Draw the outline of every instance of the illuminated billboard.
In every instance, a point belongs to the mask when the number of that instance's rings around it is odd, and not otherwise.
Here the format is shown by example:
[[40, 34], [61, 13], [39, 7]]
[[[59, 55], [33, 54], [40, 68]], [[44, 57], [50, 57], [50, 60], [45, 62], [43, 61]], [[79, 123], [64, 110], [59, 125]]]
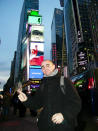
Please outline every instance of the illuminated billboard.
[[28, 24], [32, 24], [30, 25], [34, 24], [38, 24], [38, 25], [42, 24], [42, 16], [28, 16]]
[[79, 51], [77, 53], [77, 59], [78, 67], [77, 70], [78, 68], [78, 73], [80, 73], [86, 70], [87, 68], [88, 61], [87, 52], [83, 50]]
[[31, 28], [29, 29], [31, 32], [31, 37], [30, 41], [34, 41], [37, 42], [35, 41], [40, 42], [44, 42], [44, 35], [43, 34], [44, 30], [44, 26], [40, 26], [36, 25], [35, 26], [31, 26]]
[[30, 45], [30, 49], [29, 54], [30, 52], [29, 57], [29, 65], [32, 66], [40, 66], [44, 58], [44, 44], [42, 43], [35, 43], [31, 42]]
[[33, 65], [29, 66], [31, 68], [41, 68], [41, 66], [31, 66]]
[[41, 69], [39, 69], [29, 68], [29, 79], [42, 79], [43, 77], [43, 73]]
[[35, 85], [37, 84], [32, 84], [31, 86], [30, 84], [30, 89], [33, 88], [39, 88], [41, 86], [39, 84]]
[[29, 16], [39, 16], [39, 11], [37, 10], [30, 10], [27, 12]]

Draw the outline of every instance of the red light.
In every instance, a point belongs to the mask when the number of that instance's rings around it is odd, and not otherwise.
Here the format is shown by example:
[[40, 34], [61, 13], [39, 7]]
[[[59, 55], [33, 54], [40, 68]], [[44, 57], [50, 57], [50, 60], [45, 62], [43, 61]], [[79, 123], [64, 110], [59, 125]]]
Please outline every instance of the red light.
[[94, 81], [93, 77], [92, 77], [88, 79], [88, 89], [90, 89], [94, 88]]

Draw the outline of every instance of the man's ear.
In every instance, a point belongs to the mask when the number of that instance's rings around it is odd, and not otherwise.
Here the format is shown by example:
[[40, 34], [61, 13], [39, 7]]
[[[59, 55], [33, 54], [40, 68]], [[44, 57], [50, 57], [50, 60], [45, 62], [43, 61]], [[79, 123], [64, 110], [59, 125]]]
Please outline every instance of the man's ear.
[[53, 64], [54, 69], [55, 69], [55, 65]]

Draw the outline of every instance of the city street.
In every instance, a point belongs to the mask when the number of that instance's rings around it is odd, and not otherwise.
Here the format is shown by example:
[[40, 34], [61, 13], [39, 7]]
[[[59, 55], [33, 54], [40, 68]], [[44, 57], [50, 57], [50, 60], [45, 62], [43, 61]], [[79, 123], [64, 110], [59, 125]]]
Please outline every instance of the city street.
[[12, 112], [10, 112], [10, 115], [7, 120], [3, 121], [0, 122], [0, 131], [38, 131], [37, 127], [34, 121], [35, 119], [36, 118], [33, 119], [30, 115], [28, 111], [27, 112], [25, 117], [19, 117], [18, 112], [16, 116], [12, 115]]
[[[15, 115], [14, 117], [10, 111], [10, 115], [8, 119], [9, 120], [3, 121], [1, 121], [0, 124], [0, 131], [38, 131], [38, 129], [36, 125], [35, 120], [37, 118], [32, 118], [30, 115], [29, 110], [27, 110], [26, 115], [25, 117], [19, 117], [18, 114], [18, 112], [16, 116]], [[79, 127], [78, 131], [98, 131], [98, 122], [96, 122], [92, 116], [88, 114], [89, 115], [84, 114], [83, 116], [83, 120], [85, 123], [83, 124], [82, 122], [80, 128]]]

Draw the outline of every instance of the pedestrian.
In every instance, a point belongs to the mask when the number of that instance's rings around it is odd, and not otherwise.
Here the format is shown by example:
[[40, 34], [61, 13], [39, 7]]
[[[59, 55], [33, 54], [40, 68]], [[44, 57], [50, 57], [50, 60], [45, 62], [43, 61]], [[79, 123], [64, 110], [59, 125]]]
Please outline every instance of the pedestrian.
[[3, 118], [4, 120], [8, 120], [9, 114], [10, 114], [11, 100], [9, 92], [4, 92], [3, 99]]
[[38, 124], [39, 131], [74, 131], [75, 125], [75, 121], [77, 116], [80, 111], [81, 107], [81, 102], [80, 98], [78, 94], [74, 88], [71, 82], [66, 77], [64, 80], [66, 85], [66, 89], [65, 94], [61, 91], [60, 84], [60, 77], [58, 73], [58, 69], [55, 69], [55, 66], [52, 61], [48, 60], [44, 60], [41, 65], [42, 70], [44, 74], [43, 82], [42, 83], [40, 87], [34, 96], [28, 96], [28, 97], [21, 91], [16, 91], [19, 93], [18, 97], [25, 105], [26, 106], [32, 109], [36, 110], [42, 107], [43, 107], [43, 110], [41, 111], [39, 116], [37, 126]]
[[16, 91], [12, 98], [13, 110], [13, 114], [16, 115], [18, 110], [18, 101], [19, 103], [18, 94]]

